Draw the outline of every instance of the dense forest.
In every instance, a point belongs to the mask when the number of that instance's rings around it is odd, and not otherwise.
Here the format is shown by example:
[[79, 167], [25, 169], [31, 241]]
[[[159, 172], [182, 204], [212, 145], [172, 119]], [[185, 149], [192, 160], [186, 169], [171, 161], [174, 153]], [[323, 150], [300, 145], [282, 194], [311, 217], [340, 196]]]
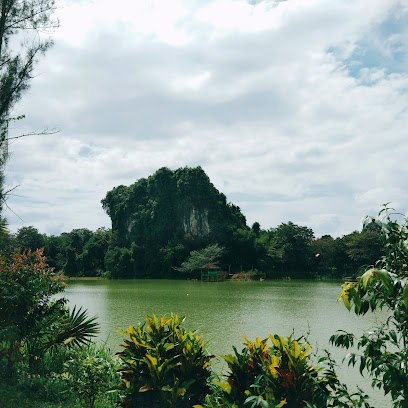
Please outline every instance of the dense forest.
[[119, 186], [108, 192], [101, 204], [112, 220], [112, 230], [101, 228], [95, 231], [82, 228], [56, 236], [41, 234], [32, 226], [20, 228], [16, 234], [9, 234], [3, 245], [11, 251], [44, 248], [49, 265], [69, 276], [101, 276], [113, 278], [194, 278], [199, 276], [199, 267], [207, 262], [216, 262], [223, 270], [233, 274], [245, 271], [254, 271], [255, 276], [270, 279], [286, 277], [301, 278], [331, 277], [336, 278], [356, 275], [363, 266], [371, 265], [382, 256], [384, 250], [378, 225], [374, 223], [340, 238], [334, 238], [328, 235], [315, 239], [313, 230], [289, 221], [271, 229], [263, 230], [257, 221], [249, 228], [239, 207], [227, 202], [226, 196], [215, 188], [201, 167], [191, 168], [186, 167], [173, 171], [163, 167], [150, 177], [140, 179], [129, 187]]

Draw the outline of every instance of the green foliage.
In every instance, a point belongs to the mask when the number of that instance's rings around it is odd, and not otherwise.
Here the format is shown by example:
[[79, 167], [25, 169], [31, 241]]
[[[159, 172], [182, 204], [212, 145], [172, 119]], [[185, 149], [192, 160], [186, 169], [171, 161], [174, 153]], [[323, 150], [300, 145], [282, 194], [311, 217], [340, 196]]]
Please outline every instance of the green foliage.
[[131, 252], [128, 248], [123, 248], [115, 247], [108, 250], [105, 255], [105, 264], [107, 269], [110, 273], [110, 278], [133, 278], [133, 261], [132, 257]]
[[[259, 337], [253, 342], [245, 338], [244, 348], [240, 354], [234, 347], [234, 355], [222, 356], [228, 365], [227, 384], [218, 383], [223, 392], [223, 406], [230, 407], [236, 405], [237, 407], [250, 406], [279, 407], [284, 406], [296, 408], [302, 406], [306, 402], [313, 402], [315, 393], [318, 388], [316, 379], [318, 374], [317, 369], [310, 366], [308, 353], [310, 345], [302, 343], [298, 340], [294, 340], [291, 336], [286, 339], [277, 335], [269, 337], [261, 341]], [[270, 339], [271, 345], [267, 344]]]
[[63, 268], [63, 272], [66, 276], [70, 277], [75, 276], [81, 276], [79, 268], [77, 262], [77, 256], [75, 250], [70, 247], [68, 247], [66, 251], [66, 261], [64, 264]]
[[325, 235], [317, 239], [312, 242], [312, 254], [314, 254], [314, 263], [313, 268], [318, 276], [327, 276], [333, 278], [341, 278], [344, 276], [354, 275], [361, 265], [353, 266], [347, 253], [347, 248], [345, 243], [346, 237], [335, 239], [329, 235]]
[[29, 376], [24, 373], [19, 373], [19, 378], [5, 378], [0, 381], [0, 406], [6, 408], [18, 408], [33, 407], [40, 408], [75, 407], [76, 405], [74, 399], [67, 384], [56, 375], [52, 374], [48, 376]]
[[[0, 46], [0, 86], [2, 91], [0, 98], [0, 125], [6, 119], [9, 112], [16, 102], [20, 99], [23, 92], [28, 88], [36, 60], [39, 54], [44, 53], [52, 44], [51, 40], [41, 41], [42, 37], [38, 36], [38, 31], [44, 31], [58, 25], [49, 19], [54, 9], [54, 0], [30, 0], [22, 2], [15, 0], [2, 0], [1, 5]], [[25, 55], [14, 52], [9, 46], [16, 42], [11, 40], [15, 36], [21, 40]]]
[[60, 347], [47, 351], [42, 360], [42, 370], [37, 374], [33, 374], [23, 362], [16, 364], [17, 374], [13, 377], [6, 376], [0, 380], [0, 406], [10, 408], [34, 407], [41, 408], [70, 407], [70, 408], [91, 407], [86, 396], [92, 394], [96, 396], [95, 407], [100, 408], [110, 408], [114, 406], [117, 399], [119, 381], [115, 365], [117, 361], [110, 350], [103, 346], [98, 346], [92, 343], [85, 346], [72, 348]]
[[117, 278], [184, 278], [204, 264], [216, 261], [220, 268], [234, 274], [244, 271], [259, 270], [260, 276], [272, 279], [286, 277], [299, 278], [355, 276], [362, 265], [371, 264], [384, 253], [384, 246], [380, 239], [379, 227], [371, 222], [364, 226], [363, 230], [335, 239], [329, 236], [314, 239], [312, 229], [289, 222], [267, 231], [261, 229], [259, 223], [254, 223], [252, 228], [246, 227], [245, 218], [238, 207], [228, 203], [225, 196], [217, 191], [201, 168], [181, 168], [174, 171], [164, 168], [146, 179], [141, 179], [129, 187], [119, 186], [108, 192], [102, 205], [112, 219], [113, 230], [99, 229], [93, 232], [86, 228], [76, 229], [58, 236], [45, 236], [32, 226], [21, 228], [15, 236], [5, 233], [2, 244], [12, 251], [18, 247], [34, 249], [43, 246], [50, 266], [70, 277], [81, 276], [99, 276]]
[[70, 277], [77, 276], [105, 276], [106, 272], [105, 257], [111, 242], [111, 231], [104, 228], [100, 228], [94, 232], [85, 228], [72, 230], [70, 233], [63, 233], [59, 236], [45, 236], [44, 251], [47, 257], [48, 263], [58, 271], [63, 271], [65, 275]]
[[50, 305], [51, 296], [63, 290], [63, 284], [61, 280], [55, 277], [46, 263], [41, 250], [23, 253], [19, 252], [10, 258], [4, 254], [0, 259], [0, 341], [2, 345], [0, 349], [0, 359], [6, 357], [8, 361], [8, 366], [10, 370], [21, 346], [22, 341], [30, 337], [36, 329], [39, 319], [54, 313], [55, 307]]
[[41, 250], [32, 252], [28, 251], [23, 253], [19, 252], [9, 259], [5, 254], [0, 260], [0, 360], [3, 358], [7, 359], [6, 371], [11, 373], [14, 362], [23, 356], [28, 361], [31, 371], [38, 372], [41, 365], [41, 360], [47, 351], [59, 345], [71, 346], [88, 343], [99, 328], [94, 318], [88, 319], [87, 312], [74, 309], [70, 314], [65, 305], [65, 298], [51, 303], [51, 296], [62, 291], [64, 287], [62, 280], [54, 275], [52, 270], [48, 266]]
[[19, 248], [23, 251], [31, 250], [32, 251], [43, 248], [45, 243], [45, 239], [44, 235], [40, 234], [36, 228], [32, 226], [23, 227], [18, 230], [16, 235], [14, 239], [14, 245], [15, 249]]
[[297, 225], [289, 221], [287, 224], [283, 223], [275, 229], [271, 230], [269, 235], [268, 252], [269, 262], [271, 271], [275, 277], [310, 277], [312, 273], [314, 256], [311, 245], [314, 237], [313, 231], [309, 228]]
[[177, 408], [188, 407], [201, 403], [210, 390], [208, 380], [211, 373], [209, 366], [210, 356], [206, 355], [202, 338], [192, 331], [186, 332], [181, 326], [182, 320], [172, 313], [169, 317], [163, 316], [159, 318], [154, 315], [146, 318], [146, 323], [134, 327], [130, 326], [126, 331], [121, 331], [126, 337], [123, 351], [117, 354], [122, 361], [122, 365], [118, 371], [121, 376], [123, 394], [121, 406], [126, 407], [160, 408], [171, 407]]
[[372, 379], [372, 385], [383, 390], [385, 394], [390, 394], [393, 401], [393, 407], [408, 407], [408, 288], [407, 284], [408, 276], [408, 232], [406, 218], [400, 225], [397, 221], [398, 214], [394, 213], [386, 204], [376, 220], [369, 218], [366, 223], [375, 223], [381, 228], [383, 241], [386, 249], [385, 256], [376, 263], [375, 267], [368, 270], [362, 275], [358, 283], [352, 283], [348, 282], [343, 285], [338, 300], [342, 299], [346, 307], [350, 310], [354, 305], [354, 313], [363, 315], [369, 311], [379, 308], [388, 310], [390, 315], [383, 324], [366, 333], [360, 338], [356, 338], [350, 333], [339, 333], [331, 337], [331, 342], [338, 347], [348, 348], [355, 343], [362, 354], [351, 352], [348, 359], [350, 365], [358, 365], [361, 373], [367, 372]]
[[32, 329], [29, 335], [24, 340], [22, 349], [24, 357], [28, 358], [30, 368], [32, 372], [37, 372], [41, 369], [42, 361], [46, 352], [57, 348], [63, 346], [67, 348], [71, 348], [89, 344], [92, 339], [99, 330], [99, 325], [96, 321], [96, 317], [88, 318], [87, 313], [80, 308], [77, 311], [75, 306], [71, 312], [64, 307], [65, 299], [61, 300], [50, 304], [48, 309], [37, 315]]
[[[44, 37], [39, 35], [39, 31], [43, 32], [47, 29], [58, 25], [51, 21], [50, 17], [54, 9], [54, 0], [28, 0], [24, 1], [12, 0], [2, 0], [0, 4], [0, 119], [0, 212], [1, 214], [6, 197], [9, 192], [5, 192], [3, 188], [4, 176], [4, 167], [8, 157], [8, 141], [7, 137], [9, 125], [11, 121], [22, 119], [24, 114], [14, 118], [8, 117], [11, 111], [29, 85], [38, 56], [45, 53], [52, 44], [50, 40], [43, 41]], [[11, 47], [15, 47], [16, 53]]]
[[94, 232], [85, 228], [75, 229], [68, 233], [48, 237], [41, 234], [33, 226], [21, 228], [14, 238], [5, 234], [3, 242], [10, 248], [35, 248], [43, 246], [50, 266], [70, 277], [81, 276], [99, 276], [115, 278], [184, 278], [204, 264], [216, 261], [220, 268], [231, 273], [258, 270], [260, 276], [272, 279], [286, 277], [299, 278], [355, 276], [361, 266], [372, 263], [383, 254], [384, 247], [380, 240], [379, 227], [374, 223], [367, 224], [362, 231], [334, 239], [328, 235], [314, 240], [312, 229], [289, 222], [267, 231], [256, 222], [249, 229], [239, 207], [227, 203], [225, 195], [216, 190], [203, 170], [198, 167], [170, 170], [164, 167], [146, 179], [141, 179], [129, 187], [119, 186], [108, 192], [102, 204], [112, 220], [113, 231], [101, 228]]
[[77, 394], [82, 406], [86, 408], [94, 408], [97, 401], [101, 399], [108, 399], [113, 403], [117, 396], [117, 392], [113, 392], [118, 389], [119, 380], [116, 375], [115, 360], [111, 357], [109, 352], [107, 353], [104, 348], [98, 348], [91, 344], [87, 346], [79, 348], [64, 365], [65, 370], [62, 377]]
[[99, 276], [105, 269], [105, 255], [110, 243], [111, 234], [108, 230], [100, 229], [93, 233], [92, 235], [83, 247], [82, 254], [78, 255], [77, 259], [79, 262], [79, 268], [85, 272], [86, 270], [86, 276]]
[[224, 252], [224, 248], [221, 247], [217, 244], [211, 244], [206, 247], [200, 250], [191, 251], [188, 259], [182, 263], [178, 270], [185, 273], [190, 273], [198, 271], [202, 266], [208, 263], [214, 263], [218, 261]]
[[[8, 224], [6, 219], [0, 216], [0, 250], [4, 249], [8, 243], [9, 239], [9, 232], [7, 226]], [[0, 195], [1, 193], [1, 179], [0, 181]], [[0, 212], [1, 210], [1, 202], [0, 204]], [[0, 196], [0, 203], [2, 198]], [[0, 176], [1, 178], [1, 173]]]
[[47, 258], [48, 264], [57, 271], [62, 271], [66, 262], [66, 247], [65, 243], [64, 236], [56, 236], [50, 235], [52, 236], [45, 236], [44, 249], [44, 253]]
[[319, 359], [319, 364], [325, 364], [325, 366], [316, 382], [316, 389], [314, 393], [314, 402], [305, 404], [307, 408], [335, 407], [344, 408], [357, 408], [361, 407], [368, 408], [373, 408], [368, 404], [369, 396], [366, 394], [358, 387], [356, 392], [350, 392], [346, 384], [345, 384], [340, 381], [336, 372], [336, 364], [327, 350], [326, 351], [326, 355]]
[[55, 335], [51, 340], [46, 343], [46, 348], [47, 350], [59, 344], [63, 344], [69, 348], [88, 344], [99, 330], [99, 323], [96, 322], [97, 317], [88, 318], [87, 311], [80, 308], [77, 311], [75, 305], [73, 310], [68, 314], [66, 316]]
[[260, 226], [259, 222], [254, 222], [252, 226], [252, 230], [257, 237], [259, 237], [260, 231]]
[[[311, 230], [289, 222], [269, 231], [261, 230], [257, 233], [248, 228], [230, 228], [230, 233], [224, 236], [215, 234], [220, 239], [199, 239], [178, 234], [161, 246], [152, 239], [147, 244], [143, 241], [133, 242], [129, 247], [119, 245], [118, 231], [114, 232], [101, 228], [94, 232], [87, 229], [76, 229], [58, 236], [47, 236], [39, 233], [33, 226], [21, 228], [16, 236], [5, 232], [2, 244], [12, 251], [18, 247], [36, 247], [43, 245], [48, 264], [69, 277], [82, 276], [100, 276], [116, 278], [176, 278], [185, 277], [187, 273], [212, 260], [216, 260], [222, 269], [235, 273], [242, 271], [259, 270], [262, 277], [275, 278], [290, 276], [295, 278], [318, 277], [327, 276], [337, 278], [356, 275], [363, 264], [374, 263], [373, 259], [385, 253], [384, 244], [378, 245], [379, 233], [375, 227], [364, 227], [363, 232], [354, 232], [341, 238], [326, 236], [313, 240], [310, 239]], [[221, 254], [217, 248], [223, 248]]]
[[373, 265], [384, 253], [384, 246], [381, 237], [381, 229], [370, 227], [371, 221], [368, 225], [366, 222], [362, 232], [354, 232], [344, 237], [347, 255], [354, 270], [356, 270], [360, 267], [365, 267], [362, 269], [366, 269], [369, 266]]
[[110, 191], [102, 201], [103, 207], [112, 220], [113, 240], [111, 248], [137, 248], [137, 254], [132, 254], [134, 265], [134, 277], [146, 274], [150, 277], [174, 276], [175, 267], [179, 267], [191, 251], [200, 250], [211, 244], [227, 248], [222, 260], [225, 264], [241, 266], [241, 257], [245, 257], [247, 246], [235, 244], [245, 241], [242, 234], [234, 235], [239, 229], [249, 230], [239, 208], [227, 203], [225, 196], [218, 191], [201, 168], [183, 168], [172, 171], [166, 168], [159, 169], [155, 174], [145, 179], [141, 179], [129, 187], [119, 186]]

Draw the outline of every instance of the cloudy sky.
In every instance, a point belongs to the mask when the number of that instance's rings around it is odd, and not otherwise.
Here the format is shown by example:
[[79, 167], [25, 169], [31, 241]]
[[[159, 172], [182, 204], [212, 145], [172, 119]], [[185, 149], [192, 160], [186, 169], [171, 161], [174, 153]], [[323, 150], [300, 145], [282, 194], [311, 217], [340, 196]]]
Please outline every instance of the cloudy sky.
[[115, 185], [128, 185], [164, 166], [174, 169], [186, 166], [202, 166], [216, 187], [226, 195], [229, 201], [241, 207], [249, 226], [256, 220], [267, 230], [289, 220], [313, 228], [316, 237], [326, 234], [340, 236], [360, 228], [364, 215], [378, 213], [382, 203], [391, 202], [396, 209], [406, 213], [408, 199], [408, 2], [404, 0], [114, 0], [67, 0], [58, 2], [60, 26], [52, 35], [56, 44], [39, 62], [32, 85], [12, 114], [26, 114], [10, 135], [57, 126], [59, 134], [18, 139], [10, 145], [11, 157], [6, 170], [8, 187], [19, 186], [8, 200], [7, 218], [13, 232], [23, 226], [34, 225], [41, 233], [56, 234], [83, 227], [94, 230], [101, 226], [110, 227], [110, 219], [102, 210], [100, 201]]

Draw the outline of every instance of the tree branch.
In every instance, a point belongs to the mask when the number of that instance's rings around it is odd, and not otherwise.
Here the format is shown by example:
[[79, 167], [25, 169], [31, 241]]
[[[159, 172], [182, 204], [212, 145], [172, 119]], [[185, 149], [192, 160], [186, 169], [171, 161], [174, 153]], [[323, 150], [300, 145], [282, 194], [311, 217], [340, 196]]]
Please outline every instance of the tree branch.
[[[6, 26], [4, 31], [6, 31], [10, 29], [27, 29], [32, 27], [17, 26], [19, 25], [17, 24], [24, 22], [28, 20], [31, 20], [36, 16], [43, 14], [47, 12], [52, 12], [56, 10], [57, 8], [53, 6], [49, 6], [51, 7], [46, 7], [42, 9], [41, 9], [34, 13], [29, 15], [23, 16], [24, 17], [11, 23], [10, 25]], [[32, 28], [36, 29], [35, 27]]]
[[46, 135], [50, 135], [54, 134], [59, 133], [59, 130], [57, 129], [53, 129], [47, 130], [49, 129], [44, 129], [43, 131], [39, 132], [31, 132], [22, 134], [17, 136], [11, 137], [6, 138], [5, 140], [7, 141], [24, 137], [31, 136]]

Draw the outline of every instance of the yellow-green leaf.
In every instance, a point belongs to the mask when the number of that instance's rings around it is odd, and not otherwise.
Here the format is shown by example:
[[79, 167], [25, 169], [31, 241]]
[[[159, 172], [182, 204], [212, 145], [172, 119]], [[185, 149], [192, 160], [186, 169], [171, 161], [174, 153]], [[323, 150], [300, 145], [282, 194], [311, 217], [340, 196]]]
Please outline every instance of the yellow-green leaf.
[[157, 364], [157, 359], [148, 354], [147, 353], [145, 357], [150, 361], [153, 366], [156, 366]]
[[408, 285], [407, 283], [404, 287], [403, 294], [403, 298], [406, 309], [408, 309]]
[[293, 356], [297, 359], [299, 356], [301, 352], [301, 350], [299, 346], [297, 341], [293, 341], [292, 344], [293, 352]]
[[145, 385], [139, 388], [139, 392], [145, 392], [149, 390], [151, 390], [151, 386], [150, 388], [146, 383]]
[[229, 383], [213, 382], [211, 383], [219, 387], [225, 392], [229, 394], [231, 391], [231, 385]]
[[362, 275], [361, 279], [361, 283], [364, 289], [366, 289], [368, 285], [372, 282], [373, 278], [373, 274], [377, 271], [374, 268], [367, 271]]
[[280, 343], [279, 340], [278, 340], [273, 336], [270, 334], [268, 336], [270, 339], [272, 343], [275, 347], [279, 347]]
[[390, 276], [387, 271], [382, 269], [383, 270], [378, 270], [377, 269], [376, 274], [383, 284], [387, 290], [391, 292], [393, 288], [392, 282]]

